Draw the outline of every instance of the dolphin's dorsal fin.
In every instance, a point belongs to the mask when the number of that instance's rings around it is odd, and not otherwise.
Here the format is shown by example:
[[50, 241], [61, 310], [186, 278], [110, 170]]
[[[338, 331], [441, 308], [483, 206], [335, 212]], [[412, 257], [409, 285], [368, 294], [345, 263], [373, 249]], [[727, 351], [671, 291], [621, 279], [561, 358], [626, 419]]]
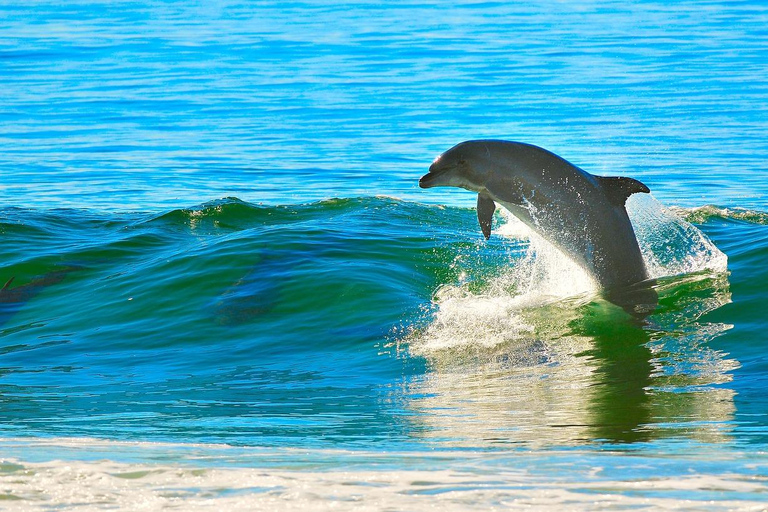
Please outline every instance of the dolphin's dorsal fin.
[[16, 276], [13, 276], [7, 281], [0, 291], [5, 291], [11, 284], [14, 281], [15, 277]]
[[632, 178], [624, 177], [608, 177], [596, 176], [596, 177], [609, 201], [618, 206], [624, 206], [626, 201], [629, 196], [635, 193], [649, 193], [650, 189], [645, 185], [639, 181]]
[[481, 193], [478, 194], [477, 209], [477, 213], [478, 219], [482, 232], [486, 239], [490, 239], [492, 219], [496, 206], [493, 200], [490, 196]]

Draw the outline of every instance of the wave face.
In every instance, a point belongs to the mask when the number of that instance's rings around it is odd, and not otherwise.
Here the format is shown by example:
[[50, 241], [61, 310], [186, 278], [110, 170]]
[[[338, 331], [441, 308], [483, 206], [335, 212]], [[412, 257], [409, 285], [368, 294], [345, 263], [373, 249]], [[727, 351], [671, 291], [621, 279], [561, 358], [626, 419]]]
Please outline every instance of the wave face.
[[[497, 217], [500, 235], [482, 242], [472, 209], [430, 206], [387, 198], [354, 198], [291, 206], [259, 206], [231, 198], [157, 215], [92, 213], [74, 210], [40, 212], [10, 208], [3, 213], [3, 280], [14, 279], [4, 290], [1, 323], [4, 357], [2, 422], [12, 432], [99, 437], [107, 427], [110, 438], [278, 445], [290, 437], [293, 444], [319, 446], [361, 442], [408, 443], [431, 430], [461, 445], [469, 432], [421, 424], [424, 409], [457, 402], [451, 379], [478, 378], [478, 370], [467, 371], [467, 357], [484, 369], [483, 397], [494, 400], [520, 396], [520, 408], [529, 407], [540, 383], [562, 382], [581, 398], [560, 396], [574, 405], [572, 422], [583, 426], [593, 421], [577, 416], [591, 399], [582, 389], [616, 377], [604, 367], [619, 363], [607, 357], [615, 338], [627, 338], [642, 377], [632, 392], [657, 401], [643, 422], [622, 427], [653, 437], [654, 424], [676, 423], [663, 410], [669, 397], [699, 387], [727, 383], [739, 362], [708, 344], [731, 327], [727, 322], [703, 321], [702, 316], [732, 301], [725, 256], [703, 232], [649, 198], [630, 203], [630, 213], [661, 299], [646, 328], [632, 325], [617, 308], [600, 298], [589, 277], [554, 248], [511, 218]], [[718, 408], [718, 421], [732, 414], [732, 400]], [[718, 388], [699, 397], [707, 402], [711, 393], [733, 394], [732, 390]], [[465, 413], [430, 415], [451, 422]], [[569, 443], [591, 439], [580, 435], [556, 440]], [[696, 398], [685, 410], [708, 409]], [[506, 371], [528, 375], [510, 381]], [[505, 388], [514, 380], [517, 393]], [[525, 436], [537, 436], [532, 425]]]
[[[369, 468], [385, 489], [405, 493], [410, 484], [378, 472], [385, 466], [419, 480], [422, 470], [441, 470], [439, 489], [487, 487], [482, 473], [504, 457], [504, 471], [523, 463], [514, 450], [542, 449], [542, 465], [610, 464], [594, 446], [637, 446], [650, 468], [669, 447], [731, 459], [733, 442], [760, 442], [768, 424], [756, 419], [766, 399], [753, 391], [760, 380], [762, 283], [755, 282], [754, 267], [768, 251], [768, 237], [760, 213], [714, 209], [668, 210], [651, 197], [635, 198], [627, 205], [660, 300], [657, 308], [641, 323], [601, 297], [588, 275], [512, 217], [498, 213], [492, 240], [483, 240], [472, 208], [432, 206], [384, 197], [366, 197], [288, 206], [259, 206], [231, 198], [159, 214], [7, 209], [0, 216], [4, 289], [0, 294], [0, 340], [2, 344], [1, 412], [10, 494], [32, 499], [35, 484], [20, 476], [30, 471], [64, 487], [85, 477], [94, 493], [104, 478], [127, 478], [130, 482], [109, 498], [118, 505], [133, 491], [161, 504], [163, 486], [183, 486], [196, 473], [202, 490], [229, 480], [232, 493], [247, 493], [251, 503], [272, 498], [239, 487], [256, 477], [239, 468], [277, 458], [281, 470], [262, 483], [269, 493], [289, 493], [294, 479], [357, 486], [342, 475], [359, 457], [378, 461], [376, 453], [391, 453], [389, 461]], [[744, 484], [701, 467], [696, 481], [669, 480], [668, 489], [692, 486], [704, 495], [709, 482], [721, 482], [735, 497]], [[454, 450], [475, 452], [477, 475], [458, 478]], [[97, 438], [113, 440], [100, 448], [106, 465], [78, 462], [84, 446], [98, 447]], [[521, 477], [537, 490], [518, 499], [544, 500], [549, 493], [536, 473]], [[567, 501], [597, 485], [586, 477], [559, 497]], [[307, 472], [291, 450], [301, 449], [319, 474]], [[623, 494], [624, 482], [606, 480], [601, 483]], [[50, 457], [72, 461], [67, 467], [46, 462]], [[198, 464], [189, 475], [176, 467]], [[444, 454], [432, 461], [423, 453]], [[498, 497], [515, 498], [500, 488]], [[215, 499], [229, 504], [229, 493]], [[669, 490], [672, 501], [682, 491]]]

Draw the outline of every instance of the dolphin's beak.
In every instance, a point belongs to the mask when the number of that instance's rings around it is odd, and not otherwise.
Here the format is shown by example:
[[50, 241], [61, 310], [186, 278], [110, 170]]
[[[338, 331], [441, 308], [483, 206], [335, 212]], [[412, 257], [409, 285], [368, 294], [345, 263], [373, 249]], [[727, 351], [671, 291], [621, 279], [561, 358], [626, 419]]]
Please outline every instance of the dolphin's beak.
[[420, 178], [419, 183], [420, 188], [429, 188], [439, 186], [439, 183], [436, 183], [436, 179], [443, 174], [448, 170], [447, 168], [439, 169], [434, 162], [429, 168], [429, 172]]
[[420, 178], [419, 183], [419, 187], [422, 188], [429, 188], [432, 186], [431, 183], [436, 175], [429, 173]]

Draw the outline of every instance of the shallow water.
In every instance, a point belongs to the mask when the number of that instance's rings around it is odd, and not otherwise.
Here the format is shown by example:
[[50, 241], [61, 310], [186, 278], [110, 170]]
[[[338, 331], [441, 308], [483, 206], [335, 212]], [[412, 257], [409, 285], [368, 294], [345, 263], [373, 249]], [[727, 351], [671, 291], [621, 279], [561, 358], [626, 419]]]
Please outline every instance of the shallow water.
[[[37, 3], [30, 7], [0, 3], [0, 286], [13, 279], [0, 295], [0, 498], [21, 509], [68, 506], [76, 509], [169, 507], [183, 499], [185, 509], [322, 509], [557, 507], [760, 509], [768, 491], [768, 365], [765, 348], [768, 237], [765, 49], [768, 9], [759, 2], [698, 2], [680, 4], [553, 2], [531, 5], [461, 2], [450, 7], [420, 3], [235, 3]], [[484, 136], [541, 144], [595, 174], [631, 175], [650, 186], [654, 197], [633, 196], [627, 205], [660, 299], [657, 309], [641, 324], [599, 296], [589, 277], [509, 216], [498, 213], [490, 242], [483, 241], [475, 216], [473, 195], [459, 190], [419, 190], [417, 182], [435, 155], [461, 140]]]

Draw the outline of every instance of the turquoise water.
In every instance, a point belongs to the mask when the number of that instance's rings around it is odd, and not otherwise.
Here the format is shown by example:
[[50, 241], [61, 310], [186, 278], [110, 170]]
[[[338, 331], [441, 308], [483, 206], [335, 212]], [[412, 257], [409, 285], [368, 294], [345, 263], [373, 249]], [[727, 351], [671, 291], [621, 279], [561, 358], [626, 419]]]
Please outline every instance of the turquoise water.
[[[0, 5], [0, 286], [0, 368], [0, 497], [25, 509], [46, 506], [160, 508], [183, 498], [186, 508], [420, 509], [433, 505], [458, 510], [516, 506], [573, 508], [758, 507], [768, 491], [768, 359], [765, 355], [768, 236], [768, 74], [768, 7], [760, 2], [696, 2], [676, 3], [544, 2], [533, 5], [486, 2], [428, 3], [271, 3], [79, 2]], [[594, 174], [634, 176], [650, 186], [654, 198], [632, 198], [627, 206], [659, 294], [659, 308], [640, 326], [599, 296], [585, 274], [507, 216], [497, 213], [495, 235], [485, 243], [476, 222], [473, 194], [451, 189], [420, 190], [417, 183], [435, 156], [461, 140], [488, 137], [519, 140], [546, 147]]]

